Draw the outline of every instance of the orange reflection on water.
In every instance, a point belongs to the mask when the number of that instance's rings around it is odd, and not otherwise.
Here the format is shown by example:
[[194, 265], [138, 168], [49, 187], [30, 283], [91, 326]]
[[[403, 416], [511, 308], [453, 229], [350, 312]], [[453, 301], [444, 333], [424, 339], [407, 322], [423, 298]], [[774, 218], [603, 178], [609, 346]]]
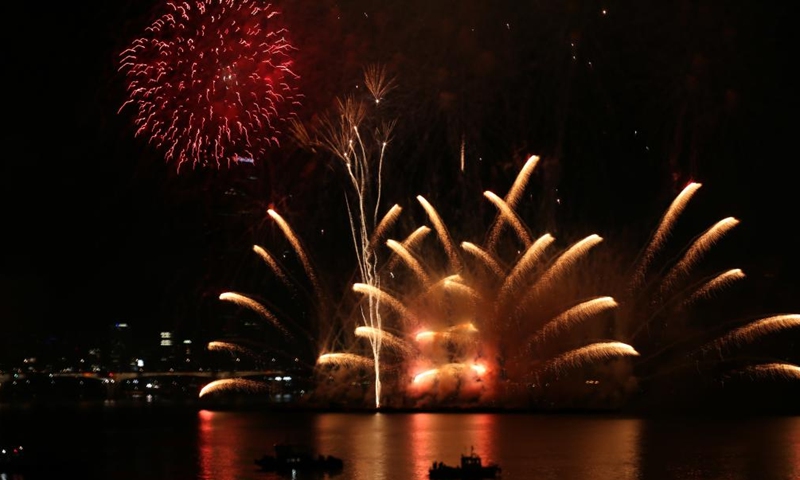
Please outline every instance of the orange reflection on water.
[[486, 414], [467, 414], [469, 415], [420, 413], [410, 415], [409, 422], [413, 455], [414, 471], [419, 475], [426, 475], [433, 462], [443, 462], [449, 465], [460, 465], [460, 455], [469, 455], [473, 449], [475, 453], [481, 456], [483, 463], [498, 462], [498, 415]]
[[800, 478], [800, 417], [796, 417], [791, 420], [789, 431], [790, 430], [788, 445], [790, 462], [788, 468], [793, 471], [786, 472], [790, 475], [789, 478]]
[[789, 461], [787, 469], [788, 471], [789, 478], [800, 478], [800, 417], [796, 417], [787, 422], [789, 426], [788, 428], [789, 432], [787, 440], [787, 445]]
[[411, 443], [412, 454], [411, 459], [414, 465], [414, 470], [418, 475], [426, 472], [433, 461], [439, 461], [430, 459], [431, 452], [434, 450], [433, 445], [433, 431], [432, 424], [434, 421], [434, 414], [421, 413], [411, 415], [410, 419]]
[[223, 417], [225, 413], [218, 413], [202, 409], [198, 414], [198, 433], [199, 473], [201, 480], [237, 480], [236, 473], [248, 459], [252, 463], [252, 459], [240, 458], [243, 450], [241, 443], [242, 436], [229, 434], [236, 431], [227, 427], [219, 428], [219, 422], [227, 422]]
[[[392, 456], [397, 454], [396, 447], [398, 433], [391, 427], [395, 423], [388, 422], [385, 415], [378, 413], [364, 415], [336, 414], [320, 414], [315, 417], [315, 431], [316, 447], [320, 454], [334, 456], [346, 459], [359, 458], [358, 462], [346, 461], [343, 475], [347, 478], [386, 480], [392, 479], [390, 464]], [[341, 434], [344, 431], [350, 432], [345, 443], [341, 441]], [[390, 450], [389, 445], [393, 446]]]
[[584, 470], [575, 473], [579, 476], [589, 474], [595, 479], [611, 480], [638, 479], [640, 466], [640, 433], [642, 420], [638, 419], [617, 419], [597, 418], [595, 421], [589, 420], [583, 422], [588, 424], [580, 437], [574, 438], [572, 447], [581, 453], [585, 465], [592, 465], [591, 472]]

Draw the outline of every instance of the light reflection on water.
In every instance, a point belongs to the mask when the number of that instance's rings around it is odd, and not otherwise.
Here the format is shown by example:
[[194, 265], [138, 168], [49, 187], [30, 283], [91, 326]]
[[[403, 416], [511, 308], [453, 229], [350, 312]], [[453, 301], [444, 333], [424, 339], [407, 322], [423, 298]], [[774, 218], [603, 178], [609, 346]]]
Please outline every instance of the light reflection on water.
[[0, 443], [24, 443], [44, 459], [29, 474], [6, 477], [27, 480], [58, 478], [70, 471], [85, 479], [129, 479], [276, 480], [286, 478], [258, 471], [253, 460], [270, 451], [273, 444], [284, 441], [309, 444], [320, 453], [344, 458], [345, 470], [335, 480], [426, 479], [428, 469], [434, 460], [457, 465], [460, 454], [468, 454], [472, 446], [485, 462], [500, 463], [503, 479], [592, 479], [781, 480], [800, 479], [800, 417], [725, 419], [679, 418], [646, 419], [605, 416], [500, 414], [490, 413], [449, 414], [287, 413], [251, 411], [236, 412], [179, 410], [145, 408], [117, 411], [108, 408], [91, 410], [16, 409], [0, 408]]

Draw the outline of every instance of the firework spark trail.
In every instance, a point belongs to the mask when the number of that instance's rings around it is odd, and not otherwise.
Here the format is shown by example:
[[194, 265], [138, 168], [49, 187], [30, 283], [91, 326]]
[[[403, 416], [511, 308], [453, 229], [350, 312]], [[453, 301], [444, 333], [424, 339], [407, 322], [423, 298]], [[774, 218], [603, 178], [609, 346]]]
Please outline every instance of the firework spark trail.
[[756, 378], [762, 377], [770, 379], [800, 380], [800, 366], [788, 363], [765, 363], [746, 367], [738, 372]]
[[488, 190], [484, 192], [484, 196], [492, 202], [497, 207], [501, 217], [504, 217], [507, 222], [511, 225], [520, 240], [526, 249], [531, 244], [532, 240], [530, 235], [519, 217], [510, 207], [505, 201], [492, 192]]
[[383, 330], [378, 329], [366, 326], [360, 326], [355, 329], [355, 335], [358, 337], [367, 338], [374, 342], [373, 336], [381, 336], [381, 343], [390, 348], [393, 348], [400, 351], [406, 355], [410, 355], [414, 353], [414, 351], [408, 343], [399, 337]]
[[317, 365], [331, 365], [351, 367], [373, 368], [375, 363], [374, 360], [367, 357], [349, 353], [328, 353], [320, 356], [317, 360]]
[[715, 243], [731, 229], [737, 225], [739, 221], [731, 216], [721, 220], [711, 227], [696, 240], [692, 244], [681, 259], [669, 272], [665, 277], [662, 283], [659, 291], [661, 296], [665, 296], [668, 292], [681, 277], [686, 275], [691, 269]]
[[[513, 211], [516, 207], [529, 181], [531, 175], [539, 161], [540, 157], [532, 154], [528, 159], [523, 167], [520, 171], [505, 198], [505, 204]], [[503, 221], [504, 219], [502, 215], [498, 215], [489, 231], [487, 246], [488, 250], [493, 251], [500, 236], [501, 230], [504, 225]]]
[[407, 309], [403, 303], [395, 297], [379, 288], [372, 285], [361, 283], [355, 283], [352, 288], [355, 292], [377, 297], [379, 297], [380, 301], [385, 302], [388, 306], [396, 311], [402, 320], [402, 323], [408, 325], [414, 321], [414, 316], [411, 311]]
[[472, 335], [478, 333], [479, 331], [472, 322], [468, 322], [449, 327], [444, 330], [426, 330], [418, 332], [414, 337], [415, 341], [422, 343], [437, 340], [445, 339], [449, 341], [460, 342], [472, 342]]
[[423, 196], [419, 195], [415, 198], [421, 203], [433, 225], [444, 247], [452, 269], [457, 273], [462, 271], [463, 267], [461, 259], [450, 235], [444, 223], [438, 213], [430, 203]]
[[260, 303], [247, 296], [233, 292], [225, 292], [219, 295], [219, 299], [223, 301], [229, 301], [243, 307], [251, 309], [278, 328], [284, 335], [291, 337], [290, 333], [280, 321]]
[[416, 384], [420, 384], [426, 380], [433, 379], [443, 374], [457, 375], [465, 370], [470, 369], [480, 375], [482, 372], [480, 366], [457, 362], [440, 365], [439, 367], [430, 369], [422, 372], [418, 374], [413, 378], [412, 383]]
[[639, 288], [644, 279], [646, 271], [655, 256], [664, 244], [672, 229], [676, 221], [686, 207], [689, 201], [702, 184], [694, 182], [687, 185], [673, 201], [667, 211], [664, 215], [657, 229], [645, 250], [631, 280], [629, 291], [633, 291]]
[[458, 293], [463, 296], [465, 296], [470, 299], [472, 305], [476, 304], [480, 301], [481, 297], [480, 293], [474, 288], [457, 280], [449, 278], [444, 279], [443, 284], [446, 290], [451, 290]]
[[[404, 250], [410, 251], [416, 247], [431, 231], [429, 227], [423, 225], [414, 230], [409, 236], [400, 243]], [[386, 269], [390, 270], [394, 268], [401, 257], [392, 254], [386, 263]]]
[[[322, 114], [319, 135], [313, 136], [296, 121], [294, 127], [295, 137], [309, 147], [321, 147], [329, 151], [343, 165], [352, 188], [351, 193], [345, 192], [347, 211], [361, 282], [379, 289], [378, 260], [375, 247], [385, 225], [378, 225], [378, 214], [381, 201], [383, 164], [387, 147], [395, 122], [382, 123], [374, 129], [375, 144], [364, 142], [360, 130], [369, 116], [365, 104], [348, 95], [344, 100], [338, 99], [338, 113], [334, 118], [329, 114]], [[385, 67], [381, 65], [369, 65], [364, 70], [364, 82], [377, 104], [387, 92], [393, 88], [394, 79], [387, 76]], [[362, 307], [360, 311], [362, 325], [381, 330], [382, 324], [379, 305], [380, 297], [369, 294], [366, 309]], [[380, 362], [381, 336], [375, 336], [370, 339], [374, 362], [375, 378], [375, 405], [380, 408], [381, 394]], [[392, 209], [385, 218], [390, 224], [399, 211]], [[356, 199], [351, 202], [351, 194]], [[369, 232], [374, 226], [373, 235]]]
[[745, 278], [745, 275], [741, 269], [735, 268], [737, 269], [731, 269], [716, 276], [712, 279], [706, 282], [695, 291], [687, 300], [683, 302], [682, 306], [686, 307], [704, 298], [709, 298], [713, 293], [730, 285], [737, 280]]
[[394, 240], [390, 239], [387, 242], [387, 246], [404, 261], [411, 270], [420, 280], [423, 286], [428, 287], [432, 281], [419, 261], [401, 244]]
[[212, 341], [208, 343], [207, 347], [209, 351], [229, 351], [234, 353], [238, 353], [253, 354], [250, 350], [238, 344], [233, 343], [229, 342], [216, 341]]
[[530, 246], [505, 279], [499, 291], [496, 303], [498, 308], [507, 305], [509, 298], [520, 288], [524, 285], [523, 279], [533, 268], [542, 257], [545, 250], [552, 244], [555, 239], [549, 234], [545, 234], [540, 237]]
[[294, 111], [301, 96], [294, 85], [299, 77], [292, 70], [292, 53], [295, 49], [287, 40], [288, 31], [277, 24], [279, 13], [270, 5], [252, 0], [197, 0], [179, 3], [171, 1], [165, 3], [168, 10], [146, 28], [143, 36], [135, 39], [120, 55], [119, 68], [127, 77], [128, 100], [124, 102], [119, 111], [130, 105], [135, 108], [136, 136], [147, 135], [151, 143], [164, 150], [166, 161], [176, 161], [178, 170], [184, 164], [202, 165], [243, 160], [254, 161], [265, 155], [268, 148], [279, 145], [280, 124], [295, 115]]
[[364, 76], [365, 86], [373, 97], [376, 104], [379, 104], [382, 99], [395, 87], [395, 78], [388, 75], [385, 65], [381, 64], [369, 64], [364, 69]]
[[413, 379], [411, 383], [418, 384], [428, 379], [432, 379], [438, 375], [441, 369], [437, 368], [434, 368], [417, 374]]
[[465, 170], [465, 137], [462, 133], [461, 141], [460, 156], [460, 171], [463, 173]]
[[782, 314], [768, 317], [756, 320], [744, 326], [735, 329], [703, 347], [701, 351], [707, 351], [711, 349], [722, 350], [729, 347], [742, 345], [753, 341], [765, 335], [793, 328], [800, 327], [800, 314]]
[[464, 333], [477, 333], [478, 329], [474, 325], [474, 324], [470, 322], [459, 324], [452, 326], [447, 329], [447, 332]]
[[251, 380], [239, 378], [231, 378], [227, 379], [216, 380], [204, 386], [200, 391], [198, 396], [199, 398], [216, 392], [236, 390], [241, 390], [249, 392], [257, 392], [266, 391], [266, 386], [262, 383]]
[[290, 288], [294, 288], [292, 284], [284, 273], [282, 269], [272, 255], [268, 253], [265, 249], [255, 244], [252, 248], [264, 261], [283, 284]]
[[487, 269], [491, 271], [496, 278], [502, 278], [505, 276], [505, 272], [496, 259], [490, 254], [473, 243], [464, 241], [461, 244], [462, 249], [472, 254], [483, 263]]
[[576, 349], [559, 356], [549, 362], [545, 365], [544, 370], [556, 372], [560, 372], [567, 368], [577, 368], [595, 362], [612, 359], [620, 357], [639, 356], [639, 353], [630, 345], [620, 342], [600, 342]]
[[555, 282], [559, 278], [566, 273], [571, 266], [575, 265], [578, 260], [588, 253], [590, 249], [602, 241], [601, 237], [595, 234], [593, 234], [581, 240], [569, 248], [561, 255], [554, 262], [535, 283], [529, 294], [529, 298], [535, 297], [543, 291], [551, 287]]
[[274, 219], [295, 251], [311, 283], [315, 294], [320, 304], [324, 304], [325, 297], [312, 264], [299, 239], [287, 222], [273, 209], [268, 209], [269, 216]]
[[544, 325], [540, 331], [534, 337], [535, 341], [542, 341], [549, 337], [553, 336], [570, 327], [576, 324], [584, 321], [603, 312], [618, 306], [617, 302], [611, 297], [601, 297], [583, 302], [563, 312]]
[[403, 208], [396, 204], [395, 204], [383, 217], [374, 230], [369, 244], [371, 249], [374, 249], [382, 240], [387, 230], [396, 223]]

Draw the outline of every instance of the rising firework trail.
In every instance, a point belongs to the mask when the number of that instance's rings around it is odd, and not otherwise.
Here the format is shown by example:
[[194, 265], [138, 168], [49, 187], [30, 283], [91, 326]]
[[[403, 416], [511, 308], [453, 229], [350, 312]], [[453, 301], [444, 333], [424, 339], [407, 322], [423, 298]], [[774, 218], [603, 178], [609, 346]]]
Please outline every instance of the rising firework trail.
[[[321, 115], [315, 128], [310, 129], [295, 120], [292, 130], [295, 138], [302, 146], [311, 149], [320, 148], [333, 155], [336, 162], [345, 172], [350, 188], [345, 190], [345, 198], [355, 254], [361, 282], [372, 289], [362, 290], [367, 293], [367, 307], [361, 309], [361, 324], [377, 331], [382, 331], [380, 297], [372, 294], [380, 290], [379, 261], [376, 248], [385, 232], [395, 221], [401, 210], [397, 205], [391, 208], [379, 223], [378, 218], [381, 202], [383, 164], [395, 121], [380, 122], [376, 125], [368, 125], [370, 119], [366, 105], [352, 97], [337, 99], [338, 111]], [[389, 76], [383, 65], [369, 65], [364, 70], [364, 83], [377, 105], [394, 86], [394, 78]], [[381, 371], [380, 358], [382, 335], [368, 336], [372, 348], [375, 379], [375, 405], [380, 408], [381, 396]], [[365, 138], [361, 132], [371, 132], [373, 136]]]
[[280, 22], [280, 13], [269, 4], [256, 0], [193, 0], [164, 2], [164, 11], [120, 55], [119, 70], [126, 75], [128, 97], [119, 111], [129, 106], [135, 110], [136, 136], [143, 136], [164, 153], [166, 161], [174, 163], [178, 171], [185, 163], [193, 166], [216, 165], [267, 160], [269, 148], [277, 146], [288, 119], [292, 118], [302, 96], [296, 87], [298, 76], [293, 70], [292, 56], [296, 48], [289, 42], [289, 32]]

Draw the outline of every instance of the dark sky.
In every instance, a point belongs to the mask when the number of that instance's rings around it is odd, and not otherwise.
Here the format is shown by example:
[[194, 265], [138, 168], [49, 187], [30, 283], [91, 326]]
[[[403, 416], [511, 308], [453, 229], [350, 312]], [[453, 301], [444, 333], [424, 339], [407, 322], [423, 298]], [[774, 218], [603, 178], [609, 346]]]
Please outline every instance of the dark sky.
[[[733, 214], [743, 221], [735, 255], [770, 285], [769, 310], [800, 309], [794, 271], [799, 266], [794, 222], [800, 205], [795, 186], [796, 88], [788, 73], [796, 56], [785, 2], [638, 2], [634, 8], [617, 2], [547, 6], [547, 2], [310, 2], [285, 1], [283, 6], [298, 49], [298, 67], [308, 99], [301, 116], [330, 103], [367, 62], [382, 61], [396, 68], [400, 82], [403, 158], [389, 172], [411, 183], [388, 191], [403, 203], [422, 191], [453, 211], [459, 211], [452, 172], [462, 133], [469, 138], [468, 155], [484, 160], [465, 180], [476, 199], [485, 188], [506, 189], [527, 154], [545, 155], [557, 173], [541, 181], [548, 188], [560, 187], [571, 206], [564, 219], [597, 222], [597, 228], [648, 230], [677, 191], [691, 178], [705, 183], [703, 202], [719, 218]], [[47, 4], [20, 2], [3, 17], [2, 60], [6, 93], [2, 167], [3, 245], [0, 267], [0, 346], [36, 340], [51, 332], [80, 339], [101, 335], [114, 322], [128, 322], [147, 332], [162, 328], [207, 329], [215, 326], [211, 302], [228, 283], [241, 282], [243, 256], [263, 232], [263, 224], [248, 224], [253, 217], [231, 218], [225, 214], [246, 209], [262, 213], [271, 204], [303, 218], [307, 231], [344, 213], [319, 211], [334, 195], [329, 169], [284, 148], [267, 164], [236, 171], [175, 171], [154, 147], [133, 136], [132, 112], [116, 113], [125, 98], [124, 79], [117, 71], [118, 54], [147, 23], [151, 2], [89, 2]], [[246, 191], [245, 199], [233, 203], [223, 194], [233, 187]], [[342, 249], [349, 251], [349, 237], [343, 236]]]

